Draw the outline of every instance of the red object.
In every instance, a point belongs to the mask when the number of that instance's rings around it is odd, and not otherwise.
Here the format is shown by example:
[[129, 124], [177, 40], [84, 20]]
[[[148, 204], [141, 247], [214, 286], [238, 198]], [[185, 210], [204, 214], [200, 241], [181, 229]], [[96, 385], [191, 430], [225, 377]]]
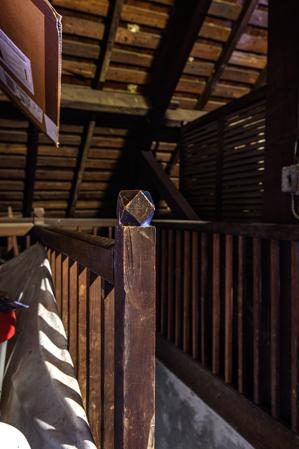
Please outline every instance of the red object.
[[10, 339], [15, 335], [16, 327], [16, 315], [15, 311], [9, 311], [11, 312], [6, 312], [0, 313], [0, 343], [1, 343]]

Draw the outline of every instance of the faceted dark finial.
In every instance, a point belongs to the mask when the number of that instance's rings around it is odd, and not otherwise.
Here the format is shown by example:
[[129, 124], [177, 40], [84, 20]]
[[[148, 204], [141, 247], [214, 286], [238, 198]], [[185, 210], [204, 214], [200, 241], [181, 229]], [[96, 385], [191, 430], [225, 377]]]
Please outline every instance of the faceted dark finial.
[[121, 191], [118, 196], [117, 213], [118, 218], [120, 224], [130, 226], [145, 226], [149, 225], [153, 217], [155, 211], [155, 207], [151, 196], [149, 192], [145, 191], [137, 190], [130, 190], [126, 191]]

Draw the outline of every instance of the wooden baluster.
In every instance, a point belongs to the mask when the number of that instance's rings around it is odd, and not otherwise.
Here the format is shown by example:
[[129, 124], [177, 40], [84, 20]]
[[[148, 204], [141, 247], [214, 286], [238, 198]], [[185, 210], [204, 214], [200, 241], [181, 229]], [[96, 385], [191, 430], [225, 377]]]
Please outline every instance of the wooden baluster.
[[161, 334], [161, 327], [160, 329], [161, 321], [161, 241], [160, 243], [161, 237], [161, 229], [157, 227], [156, 232], [156, 306], [157, 310], [156, 317], [156, 331]]
[[62, 319], [67, 336], [69, 337], [69, 257], [65, 256], [63, 256], [62, 265]]
[[162, 229], [161, 232], [161, 291], [161, 320], [160, 327], [161, 331], [161, 335], [166, 336], [167, 332], [167, 268], [168, 264], [167, 243], [167, 237], [168, 229]]
[[220, 367], [220, 315], [221, 311], [220, 292], [220, 234], [213, 234], [213, 266], [212, 289], [212, 301], [213, 305], [212, 310], [212, 370], [213, 374], [219, 375]]
[[80, 387], [84, 406], [86, 410], [87, 387], [86, 383], [87, 375], [87, 291], [88, 273], [86, 268], [81, 267], [79, 268], [78, 285], [78, 326], [77, 330], [78, 334], [78, 380]]
[[192, 279], [192, 316], [192, 358], [197, 359], [199, 355], [199, 310], [200, 306], [199, 299], [199, 259], [198, 232], [194, 231], [196, 232], [192, 232]]
[[291, 242], [291, 418], [292, 430], [297, 433], [299, 432], [299, 243], [294, 241], [295, 242]]
[[101, 338], [103, 330], [102, 321], [102, 309], [101, 305], [102, 299], [102, 281], [101, 277], [90, 273], [89, 288], [89, 324], [88, 328], [89, 342], [89, 361], [88, 405], [88, 416], [95, 442], [99, 449], [101, 446], [101, 426], [102, 394], [102, 373], [101, 369], [102, 359], [102, 349]]
[[102, 430], [103, 435], [102, 438], [102, 447], [113, 449], [114, 447], [114, 382], [114, 341], [115, 337], [114, 330], [114, 310], [115, 306], [114, 297], [114, 289], [105, 281], [105, 291], [103, 303], [104, 324], [103, 365], [103, 376], [104, 380], [103, 397], [103, 417], [102, 421], [103, 425]]
[[260, 403], [261, 395], [260, 387], [261, 375], [261, 324], [262, 302], [262, 291], [261, 268], [261, 242], [259, 238], [253, 238], [253, 384], [254, 402], [258, 404]]
[[231, 235], [227, 235], [225, 241], [225, 383], [232, 383], [232, 345], [233, 323], [233, 238]]
[[206, 233], [202, 233], [201, 236], [201, 310], [200, 314], [201, 322], [201, 363], [205, 368], [207, 361], [207, 345], [206, 318], [207, 296], [207, 292], [209, 287], [208, 284], [208, 237]]
[[181, 248], [182, 236], [181, 231], [177, 230], [175, 233], [175, 343], [177, 346], [181, 346], [182, 334], [182, 327], [181, 323], [182, 311], [182, 305], [181, 278]]
[[168, 255], [167, 278], [167, 303], [168, 307], [167, 308], [167, 336], [170, 341], [174, 340], [173, 339], [174, 331], [174, 235], [173, 230], [169, 229], [168, 232], [168, 243], [167, 241], [168, 248], [168, 252], [167, 250]]
[[245, 239], [243, 236], [239, 236], [238, 239], [238, 289], [237, 293], [238, 301], [238, 361], [238, 389], [240, 393], [244, 393], [244, 334], [244, 298], [245, 294], [244, 287], [245, 265]]
[[183, 274], [184, 272], [183, 279], [183, 350], [188, 353], [190, 349], [190, 333], [191, 329], [190, 304], [190, 273], [191, 269], [190, 264], [190, 231], [184, 231], [184, 253]]
[[61, 287], [62, 281], [62, 270], [61, 272], [62, 266], [62, 258], [61, 253], [57, 253], [56, 255], [55, 262], [55, 294], [58, 312], [61, 317], [62, 307], [62, 294], [61, 296], [62, 290], [62, 285]]
[[108, 229], [108, 237], [112, 239], [113, 237], [113, 233], [114, 229], [111, 225]]
[[78, 336], [77, 332], [78, 310], [78, 293], [77, 289], [78, 275], [78, 265], [76, 261], [72, 261], [70, 265], [69, 272], [69, 316], [70, 320], [69, 325], [69, 351], [71, 355], [75, 369], [76, 375], [78, 366], [77, 361]]
[[124, 191], [119, 194], [118, 205], [118, 224], [116, 229], [115, 252], [116, 261], [115, 282], [115, 403], [116, 410], [115, 429], [115, 449], [148, 449], [154, 447], [155, 406], [155, 262], [155, 228], [149, 225], [154, 212], [154, 207], [150, 196], [147, 192], [135, 191]]
[[52, 276], [53, 284], [56, 292], [56, 276], [55, 278], [56, 270], [56, 263], [55, 265], [56, 257], [56, 252], [57, 251], [53, 250], [51, 252], [51, 266]]
[[279, 321], [280, 295], [280, 266], [279, 257], [280, 253], [279, 246], [279, 241], [275, 240], [271, 240], [270, 245], [270, 295], [271, 301], [270, 305], [271, 309], [270, 316], [270, 331], [271, 335], [270, 346], [271, 386], [271, 412], [275, 419], [279, 417], [279, 365], [280, 359], [279, 355], [280, 353], [279, 349], [280, 337]]

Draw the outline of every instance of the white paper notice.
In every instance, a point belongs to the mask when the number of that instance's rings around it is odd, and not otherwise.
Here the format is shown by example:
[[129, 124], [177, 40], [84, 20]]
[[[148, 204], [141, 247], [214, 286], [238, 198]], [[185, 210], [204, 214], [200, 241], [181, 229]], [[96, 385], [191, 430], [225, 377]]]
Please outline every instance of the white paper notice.
[[31, 62], [29, 58], [18, 48], [8, 36], [0, 28], [0, 60], [13, 74], [33, 95], [34, 91], [33, 79], [32, 75]]
[[0, 79], [11, 93], [18, 99], [21, 103], [35, 118], [37, 120], [42, 124], [43, 118], [43, 111], [30, 97], [12, 78], [4, 69], [0, 67]]

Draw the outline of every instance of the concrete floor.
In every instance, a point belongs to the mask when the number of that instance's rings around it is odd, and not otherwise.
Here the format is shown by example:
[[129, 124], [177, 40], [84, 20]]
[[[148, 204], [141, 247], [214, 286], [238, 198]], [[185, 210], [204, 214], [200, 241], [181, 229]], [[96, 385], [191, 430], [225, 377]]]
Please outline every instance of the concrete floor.
[[161, 363], [157, 361], [157, 389], [156, 393], [157, 397], [156, 434], [156, 449], [254, 449], [236, 431], [211, 409], [184, 384]]

